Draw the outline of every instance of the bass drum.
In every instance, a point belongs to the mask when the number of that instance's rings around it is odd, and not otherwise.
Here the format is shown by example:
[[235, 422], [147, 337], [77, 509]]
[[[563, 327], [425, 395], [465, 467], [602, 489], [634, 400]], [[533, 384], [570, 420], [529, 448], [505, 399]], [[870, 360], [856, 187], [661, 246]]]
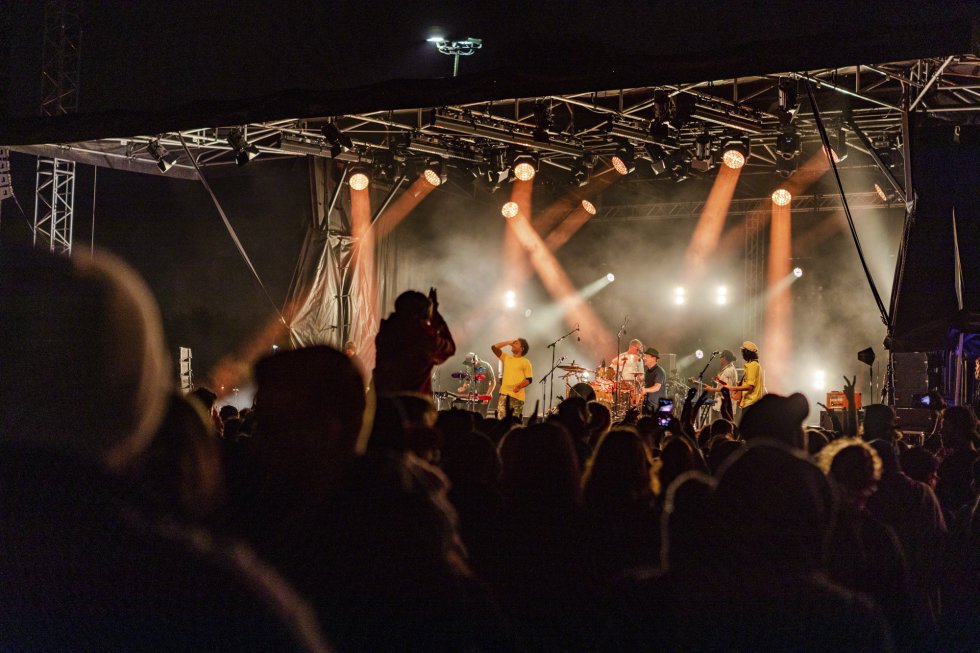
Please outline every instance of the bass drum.
[[611, 389], [611, 383], [599, 381], [592, 384], [582, 383], [578, 383], [568, 389], [566, 397], [579, 396], [587, 401], [596, 401], [610, 408], [613, 406], [613, 399]]

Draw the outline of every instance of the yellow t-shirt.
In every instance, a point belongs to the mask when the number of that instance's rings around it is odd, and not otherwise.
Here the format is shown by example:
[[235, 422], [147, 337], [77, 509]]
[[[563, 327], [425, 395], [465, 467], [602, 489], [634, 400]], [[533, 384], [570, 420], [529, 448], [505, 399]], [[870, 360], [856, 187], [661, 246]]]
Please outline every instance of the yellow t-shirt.
[[524, 379], [532, 377], [532, 367], [530, 361], [523, 356], [517, 357], [503, 352], [499, 355], [503, 365], [503, 373], [501, 377], [501, 385], [500, 394], [512, 397], [521, 401], [525, 401], [525, 388], [515, 390], [514, 386], [522, 382]]
[[765, 393], [763, 372], [758, 361], [753, 361], [745, 362], [743, 378], [740, 385], [753, 385], [753, 390], [743, 392], [741, 400], [739, 404], [743, 409], [757, 402]]

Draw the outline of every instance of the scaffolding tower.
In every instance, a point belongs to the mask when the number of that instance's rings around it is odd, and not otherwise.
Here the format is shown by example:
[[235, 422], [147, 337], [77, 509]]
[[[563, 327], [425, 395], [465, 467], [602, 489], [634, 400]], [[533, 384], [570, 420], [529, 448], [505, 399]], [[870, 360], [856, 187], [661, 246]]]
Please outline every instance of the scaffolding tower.
[[[81, 0], [46, 0], [45, 7], [41, 77], [41, 92], [40, 115], [45, 116], [58, 116], [76, 111], [78, 107], [80, 63], [81, 23]], [[37, 157], [36, 196], [34, 215], [34, 246], [48, 244], [50, 251], [60, 254], [71, 255], [75, 177], [75, 162], [57, 158]]]

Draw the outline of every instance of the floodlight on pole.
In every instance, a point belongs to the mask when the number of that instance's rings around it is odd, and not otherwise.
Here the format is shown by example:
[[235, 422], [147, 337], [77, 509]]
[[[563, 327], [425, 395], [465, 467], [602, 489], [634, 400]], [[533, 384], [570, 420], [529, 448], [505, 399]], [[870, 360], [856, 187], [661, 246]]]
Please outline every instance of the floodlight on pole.
[[446, 55], [453, 56], [453, 77], [458, 76], [459, 60], [460, 56], [471, 56], [478, 50], [482, 48], [482, 39], [473, 37], [469, 37], [459, 40], [448, 39], [441, 36], [434, 36], [427, 39], [428, 42], [435, 44], [439, 52]]

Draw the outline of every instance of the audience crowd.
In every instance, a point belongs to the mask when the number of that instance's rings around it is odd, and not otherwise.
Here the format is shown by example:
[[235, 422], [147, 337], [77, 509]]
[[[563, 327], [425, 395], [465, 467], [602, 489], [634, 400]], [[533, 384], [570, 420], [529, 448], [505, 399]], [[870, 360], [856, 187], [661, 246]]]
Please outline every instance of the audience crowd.
[[764, 397], [734, 423], [731, 399], [724, 390], [720, 419], [696, 430], [694, 391], [668, 427], [631, 413], [615, 423], [606, 406], [572, 397], [547, 419], [491, 419], [461, 410], [438, 412], [425, 393], [374, 390], [348, 355], [325, 346], [277, 352], [255, 364], [256, 397], [252, 409], [237, 410], [203, 387], [183, 397], [173, 391], [158, 312], [146, 286], [126, 265], [107, 255], [67, 259], [30, 251], [0, 251], [0, 553], [0, 651], [640, 651], [980, 651], [980, 438], [973, 409], [951, 405], [925, 445], [909, 446], [887, 406], [868, 406], [863, 425], [853, 412], [836, 415], [832, 431], [803, 426], [810, 408], [802, 395]]

